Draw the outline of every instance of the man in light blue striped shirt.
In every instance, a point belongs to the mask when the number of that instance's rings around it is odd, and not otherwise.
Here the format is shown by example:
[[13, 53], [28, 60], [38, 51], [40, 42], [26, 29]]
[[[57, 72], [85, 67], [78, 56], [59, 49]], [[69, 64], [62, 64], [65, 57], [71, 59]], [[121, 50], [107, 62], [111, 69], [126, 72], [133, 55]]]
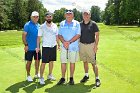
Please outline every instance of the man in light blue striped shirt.
[[74, 17], [73, 11], [71, 10], [66, 10], [65, 14], [66, 20], [62, 21], [60, 24], [59, 33], [58, 35], [61, 42], [62, 42], [60, 58], [61, 58], [61, 69], [62, 77], [58, 83], [56, 84], [60, 85], [64, 83], [65, 81], [66, 63], [67, 64], [68, 64], [67, 61], [70, 62], [70, 79], [69, 83], [70, 85], [74, 85], [74, 81], [73, 77], [75, 68], [75, 62], [79, 61], [78, 60], [79, 54], [78, 56], [79, 47], [79, 43], [78, 45], [79, 38], [81, 34], [81, 31], [79, 22], [73, 19]]

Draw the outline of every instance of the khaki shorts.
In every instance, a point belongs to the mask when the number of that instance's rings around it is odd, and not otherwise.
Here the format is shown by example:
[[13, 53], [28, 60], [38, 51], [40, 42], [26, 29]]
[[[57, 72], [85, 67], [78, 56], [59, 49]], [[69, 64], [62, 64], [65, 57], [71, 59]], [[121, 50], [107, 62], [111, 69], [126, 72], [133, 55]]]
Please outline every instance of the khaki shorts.
[[68, 63], [66, 62], [74, 63], [78, 61], [79, 57], [79, 52], [77, 51], [78, 52], [74, 51], [68, 51], [68, 60], [67, 57], [67, 51], [65, 49], [61, 49], [60, 57], [61, 61], [61, 63]]
[[79, 50], [80, 56], [80, 60], [84, 62], [88, 62], [94, 64], [96, 64], [95, 52], [93, 51], [94, 45], [94, 43], [88, 44], [86, 44], [80, 43], [80, 52]]

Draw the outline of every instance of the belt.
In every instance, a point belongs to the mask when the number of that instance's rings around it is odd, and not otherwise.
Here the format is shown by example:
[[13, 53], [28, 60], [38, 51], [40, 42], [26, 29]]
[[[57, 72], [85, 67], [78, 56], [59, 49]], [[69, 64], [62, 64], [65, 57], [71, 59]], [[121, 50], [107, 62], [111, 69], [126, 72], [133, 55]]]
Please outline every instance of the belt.
[[80, 43], [85, 44], [85, 45], [94, 43], [95, 42], [88, 43], [84, 43], [80, 42]]
[[[56, 47], [56, 45], [54, 46], [47, 46], [47, 48], [52, 48]], [[44, 47], [46, 46], [41, 46]]]

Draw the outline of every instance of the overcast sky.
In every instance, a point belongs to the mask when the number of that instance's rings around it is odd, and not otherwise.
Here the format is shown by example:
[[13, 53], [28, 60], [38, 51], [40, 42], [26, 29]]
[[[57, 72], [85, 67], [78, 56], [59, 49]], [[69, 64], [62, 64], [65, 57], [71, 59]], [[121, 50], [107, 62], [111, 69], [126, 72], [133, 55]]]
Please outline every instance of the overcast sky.
[[39, 0], [42, 1], [45, 8], [48, 8], [46, 9], [52, 12], [55, 12], [53, 11], [61, 8], [62, 8], [62, 7], [70, 9], [76, 8], [80, 11], [82, 11], [84, 9], [90, 9], [92, 5], [94, 5], [99, 6], [101, 10], [104, 10], [107, 2], [109, 0]]

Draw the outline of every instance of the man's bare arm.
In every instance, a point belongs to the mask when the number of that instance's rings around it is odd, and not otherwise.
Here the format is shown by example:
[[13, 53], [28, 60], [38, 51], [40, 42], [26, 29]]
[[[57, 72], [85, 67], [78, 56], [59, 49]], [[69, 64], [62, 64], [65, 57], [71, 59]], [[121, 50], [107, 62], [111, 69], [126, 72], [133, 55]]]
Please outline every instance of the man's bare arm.
[[80, 36], [78, 33], [77, 35], [76, 35], [69, 41], [70, 43], [74, 42], [81, 37]]
[[22, 35], [22, 40], [24, 45], [26, 45], [27, 44], [26, 39], [27, 32], [23, 32]]
[[98, 46], [99, 38], [99, 32], [95, 32], [95, 45]]

